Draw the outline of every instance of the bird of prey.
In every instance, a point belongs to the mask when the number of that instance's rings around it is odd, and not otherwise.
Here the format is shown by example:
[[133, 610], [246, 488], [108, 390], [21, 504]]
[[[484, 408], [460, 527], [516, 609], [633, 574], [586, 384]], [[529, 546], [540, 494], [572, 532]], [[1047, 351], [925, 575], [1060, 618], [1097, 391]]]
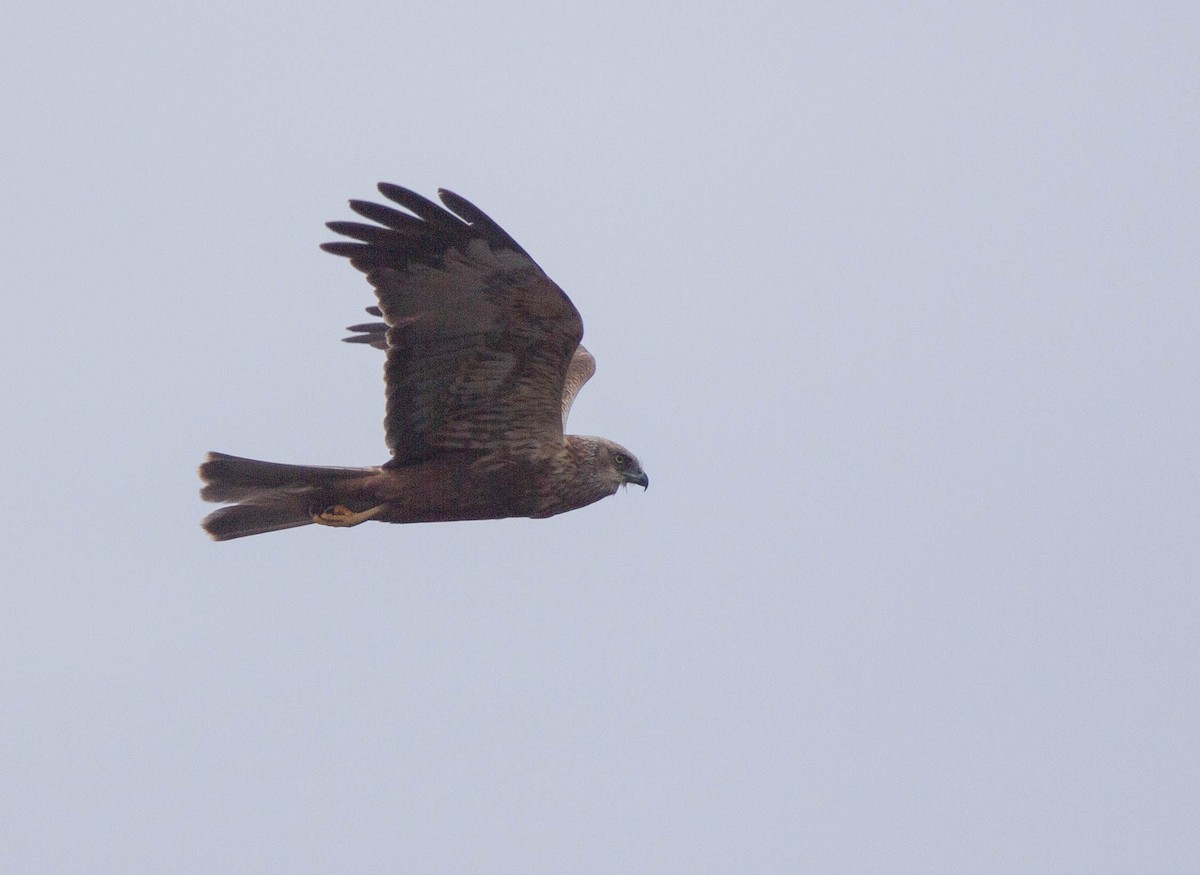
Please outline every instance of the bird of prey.
[[201, 525], [217, 541], [312, 524], [347, 528], [369, 520], [398, 523], [550, 516], [589, 505], [631, 483], [647, 488], [648, 477], [632, 452], [605, 438], [563, 434], [575, 395], [595, 371], [595, 360], [581, 344], [582, 318], [567, 296], [505, 231], [473, 204], [450, 191], [438, 191], [444, 207], [403, 187], [381, 182], [379, 192], [404, 209], [351, 199], [351, 210], [374, 223], [328, 222], [329, 229], [349, 239], [322, 245], [366, 274], [379, 303], [367, 311], [383, 321], [351, 326], [347, 340], [385, 349], [386, 443], [392, 457], [380, 466], [360, 468], [322, 467], [270, 463], [211, 452], [199, 470], [205, 500], [229, 504], [208, 515]]

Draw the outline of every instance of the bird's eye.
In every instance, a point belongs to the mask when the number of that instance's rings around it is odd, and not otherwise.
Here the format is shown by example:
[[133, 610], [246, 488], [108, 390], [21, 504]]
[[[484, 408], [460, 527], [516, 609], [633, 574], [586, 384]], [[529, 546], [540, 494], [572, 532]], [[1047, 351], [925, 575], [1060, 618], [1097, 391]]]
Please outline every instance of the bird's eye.
[[622, 453], [614, 454], [614, 462], [619, 465], [625, 464], [626, 458]]

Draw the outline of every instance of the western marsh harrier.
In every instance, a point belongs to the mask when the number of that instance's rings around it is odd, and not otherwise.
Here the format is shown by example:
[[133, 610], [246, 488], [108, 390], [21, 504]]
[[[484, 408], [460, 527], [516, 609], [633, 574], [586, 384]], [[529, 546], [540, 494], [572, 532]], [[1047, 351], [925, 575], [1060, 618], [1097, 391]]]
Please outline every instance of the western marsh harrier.
[[407, 189], [383, 182], [378, 191], [408, 212], [365, 201], [350, 200], [351, 210], [375, 223], [329, 222], [330, 230], [351, 239], [322, 245], [324, 250], [347, 258], [373, 285], [379, 305], [367, 310], [384, 321], [351, 326], [348, 340], [385, 349], [386, 441], [392, 458], [380, 466], [365, 468], [316, 467], [263, 462], [211, 452], [200, 468], [204, 500], [228, 503], [203, 520], [203, 528], [218, 541], [310, 524], [347, 527], [370, 520], [398, 523], [550, 516], [595, 503], [629, 482], [648, 487], [648, 478], [634, 454], [608, 439], [563, 434], [573, 398], [595, 370], [595, 361], [582, 345], [582, 318], [566, 295], [504, 230], [470, 202], [446, 190], [438, 191], [445, 208]]

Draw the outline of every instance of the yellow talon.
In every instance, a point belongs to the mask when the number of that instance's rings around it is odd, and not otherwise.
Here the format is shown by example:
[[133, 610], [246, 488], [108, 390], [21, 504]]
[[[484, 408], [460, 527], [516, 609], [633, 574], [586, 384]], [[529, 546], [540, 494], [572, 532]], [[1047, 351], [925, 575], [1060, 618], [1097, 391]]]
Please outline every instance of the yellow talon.
[[371, 519], [380, 513], [387, 505], [381, 504], [360, 512], [355, 512], [340, 504], [329, 507], [317, 514], [312, 515], [313, 522], [318, 524], [336, 527], [351, 527]]

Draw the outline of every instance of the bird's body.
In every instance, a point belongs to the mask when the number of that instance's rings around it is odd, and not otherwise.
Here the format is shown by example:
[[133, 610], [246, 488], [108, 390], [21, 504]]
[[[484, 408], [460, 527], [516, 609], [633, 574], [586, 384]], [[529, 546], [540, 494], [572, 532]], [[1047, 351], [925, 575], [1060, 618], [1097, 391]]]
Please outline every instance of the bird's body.
[[353, 326], [351, 340], [385, 349], [388, 398], [385, 431], [392, 458], [380, 467], [330, 468], [269, 463], [212, 453], [200, 469], [205, 500], [234, 503], [209, 515], [203, 525], [215, 539], [222, 540], [313, 523], [346, 527], [370, 520], [401, 523], [550, 516], [592, 504], [630, 482], [645, 486], [649, 482], [633, 454], [608, 439], [563, 434], [563, 427], [576, 394], [594, 371], [594, 360], [580, 344], [583, 322], [567, 297], [511, 238], [474, 206], [447, 191], [440, 194], [454, 214], [405, 189], [381, 183], [380, 190], [412, 213], [354, 200], [351, 208], [383, 226], [336, 222], [329, 227], [360, 242], [325, 244], [326, 250], [349, 257], [375, 287], [380, 306], [368, 309], [384, 321]]

